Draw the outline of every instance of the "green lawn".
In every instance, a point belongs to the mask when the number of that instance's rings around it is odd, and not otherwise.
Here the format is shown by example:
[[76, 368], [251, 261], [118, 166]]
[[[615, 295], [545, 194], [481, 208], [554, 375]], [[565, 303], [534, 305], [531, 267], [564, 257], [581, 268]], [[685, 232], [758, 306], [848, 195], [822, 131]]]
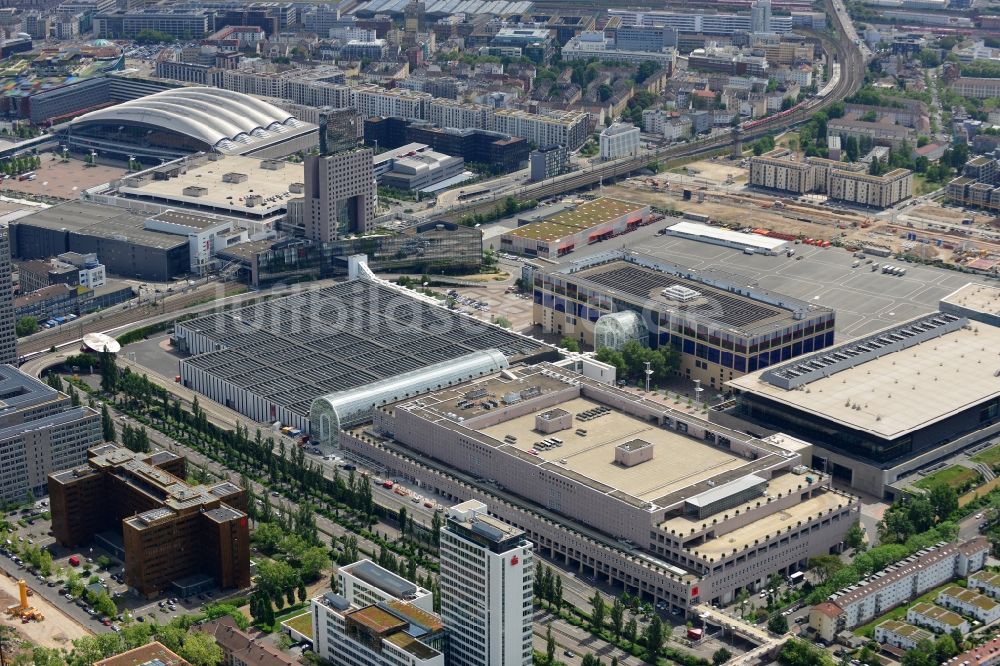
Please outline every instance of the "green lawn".
[[913, 178], [913, 196], [920, 196], [943, 187], [943, 183], [928, 182], [924, 175], [914, 173]]
[[936, 485], [943, 483], [948, 485], [957, 490], [961, 488], [970, 481], [974, 481], [978, 479], [980, 475], [974, 470], [958, 465], [953, 465], [934, 473], [913, 484], [917, 487], [929, 490]]
[[299, 615], [285, 620], [282, 624], [286, 625], [298, 632], [311, 639], [312, 639], [312, 634], [311, 615], [308, 611]]
[[985, 464], [991, 467], [1000, 463], [1000, 445], [996, 445], [978, 453], [970, 458], [972, 461]]
[[933, 603], [940, 591], [946, 588], [961, 583], [964, 587], [965, 583], [964, 580], [957, 580], [942, 585], [927, 592], [919, 597], [896, 608], [869, 622], [854, 629], [853, 634], [860, 636], [872, 637], [876, 626], [882, 622], [888, 620], [904, 620], [908, 608], [922, 602]]

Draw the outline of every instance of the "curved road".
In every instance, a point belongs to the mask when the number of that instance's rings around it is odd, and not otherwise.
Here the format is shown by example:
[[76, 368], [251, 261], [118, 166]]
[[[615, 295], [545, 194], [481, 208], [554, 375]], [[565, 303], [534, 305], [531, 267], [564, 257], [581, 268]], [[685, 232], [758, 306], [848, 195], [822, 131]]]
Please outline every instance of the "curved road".
[[[718, 151], [733, 144], [732, 135], [723, 134], [704, 138], [690, 143], [667, 147], [635, 157], [611, 161], [592, 168], [570, 173], [512, 191], [499, 192], [484, 200], [478, 200], [444, 210], [428, 209], [432, 215], [454, 220], [470, 212], [492, 208], [498, 199], [508, 196], [516, 196], [522, 199], [542, 199], [627, 174], [645, 167], [652, 161], [673, 159]], [[851, 95], [859, 89], [863, 80], [866, 56], [852, 39], [833, 39], [823, 34], [818, 34], [827, 54], [834, 53], [841, 72], [840, 80], [827, 96], [789, 115], [761, 125], [742, 135], [742, 141], [748, 142], [806, 122], [813, 114]], [[840, 35], [856, 34], [841, 0], [826, 0], [826, 12]]]

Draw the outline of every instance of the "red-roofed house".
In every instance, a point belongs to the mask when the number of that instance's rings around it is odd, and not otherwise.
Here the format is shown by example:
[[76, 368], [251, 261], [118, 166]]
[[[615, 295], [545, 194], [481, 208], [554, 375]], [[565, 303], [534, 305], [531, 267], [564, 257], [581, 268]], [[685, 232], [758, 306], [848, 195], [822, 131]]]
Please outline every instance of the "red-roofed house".
[[944, 663], [947, 666], [991, 666], [1000, 663], [1000, 638], [995, 638], [983, 645], [956, 656]]

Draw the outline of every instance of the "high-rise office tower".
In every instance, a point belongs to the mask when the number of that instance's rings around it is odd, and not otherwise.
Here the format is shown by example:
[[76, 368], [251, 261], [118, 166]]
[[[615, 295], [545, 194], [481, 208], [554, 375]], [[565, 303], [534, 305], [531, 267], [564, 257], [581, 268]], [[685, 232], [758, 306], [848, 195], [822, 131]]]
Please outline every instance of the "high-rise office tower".
[[751, 32], [756, 33], [764, 33], [771, 32], [770, 26], [771, 14], [771, 0], [755, 0], [751, 5]]
[[16, 366], [18, 358], [17, 351], [17, 342], [14, 313], [14, 301], [11, 268], [11, 252], [9, 231], [8, 227], [0, 227], [0, 364], [10, 364]]
[[303, 218], [305, 234], [310, 239], [321, 242], [331, 242], [352, 233], [362, 233], [370, 230], [375, 216], [376, 186], [373, 164], [373, 152], [368, 149], [355, 148], [343, 152], [307, 157], [305, 163], [304, 203]]
[[476, 500], [470, 500], [450, 508], [440, 539], [440, 572], [441, 616], [449, 632], [449, 663], [458, 666], [529, 666], [532, 662], [532, 604], [534, 568], [533, 547], [520, 530], [489, 516], [485, 504]]

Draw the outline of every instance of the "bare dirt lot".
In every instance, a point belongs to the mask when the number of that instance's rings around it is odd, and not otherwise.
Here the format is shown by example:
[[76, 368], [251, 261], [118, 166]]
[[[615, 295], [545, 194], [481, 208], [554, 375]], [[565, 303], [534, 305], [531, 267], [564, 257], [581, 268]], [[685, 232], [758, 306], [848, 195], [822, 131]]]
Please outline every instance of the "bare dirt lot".
[[[731, 175], [736, 183], [745, 183], [748, 177], [747, 170], [740, 167], [739, 163], [720, 158], [716, 160], [704, 160], [691, 163], [685, 166], [691, 174], [706, 180], [718, 183], [725, 183], [727, 178]], [[678, 171], [682, 173], [686, 170], [682, 166]]]
[[[742, 195], [729, 195], [714, 193], [702, 203], [683, 200], [674, 194], [668, 194], [629, 184], [604, 187], [605, 195], [642, 203], [661, 206], [671, 205], [678, 211], [707, 214], [712, 220], [725, 223], [767, 228], [780, 232], [827, 240], [841, 237], [846, 232], [846, 239], [859, 240], [867, 238], [867, 230], [853, 229], [851, 223], [866, 221], [865, 217], [849, 213], [839, 214], [826, 211], [819, 207], [796, 205], [789, 209], [764, 208], [760, 205], [766, 200]], [[799, 219], [805, 217], [816, 221]]]
[[42, 154], [40, 167], [36, 171], [36, 179], [20, 181], [15, 178], [7, 178], [0, 186], [0, 190], [7, 192], [49, 196], [65, 199], [76, 199], [82, 190], [113, 180], [122, 176], [126, 171], [121, 168], [103, 165], [87, 166], [84, 162], [73, 159], [67, 162], [52, 158], [54, 154]]
[[[90, 632], [39, 595], [29, 596], [29, 602], [42, 613], [45, 619], [40, 622], [21, 623], [20, 619], [12, 618], [5, 613], [0, 613], [0, 623], [15, 627], [25, 638], [38, 645], [45, 647], [68, 647], [71, 640], [90, 635]], [[0, 575], [0, 608], [5, 609], [16, 602], [18, 592], [17, 581], [5, 575]]]

